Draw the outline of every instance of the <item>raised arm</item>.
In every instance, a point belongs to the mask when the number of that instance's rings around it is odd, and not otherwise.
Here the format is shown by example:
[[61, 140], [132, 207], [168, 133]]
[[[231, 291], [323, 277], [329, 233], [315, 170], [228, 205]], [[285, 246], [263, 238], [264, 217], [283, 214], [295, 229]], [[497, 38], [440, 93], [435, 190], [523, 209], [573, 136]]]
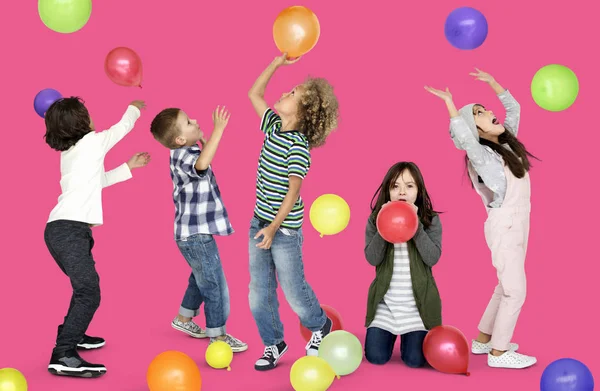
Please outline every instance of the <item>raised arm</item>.
[[424, 263], [431, 267], [433, 267], [440, 260], [442, 249], [442, 225], [439, 216], [435, 216], [432, 221], [431, 225], [426, 229], [423, 226], [421, 222], [419, 222], [419, 227], [413, 239]]
[[228, 122], [230, 114], [224, 107], [222, 108], [217, 107], [213, 114], [214, 129], [208, 141], [203, 146], [202, 152], [194, 165], [197, 171], [204, 171], [208, 169], [216, 153], [216, 151]]
[[489, 74], [477, 68], [475, 68], [477, 72], [473, 72], [469, 74], [477, 79], [489, 84], [500, 100], [504, 107], [506, 112], [504, 124], [506, 129], [510, 131], [516, 136], [517, 136], [520, 119], [520, 105], [507, 89], [504, 88]]
[[365, 257], [369, 263], [374, 266], [377, 266], [383, 262], [385, 258], [388, 242], [383, 239], [377, 230], [375, 222], [373, 217], [369, 217], [366, 228], [365, 237], [365, 246], [364, 251]]
[[146, 106], [143, 101], [134, 101], [128, 106], [126, 111], [119, 122], [108, 129], [96, 134], [101, 140], [102, 149], [106, 153], [128, 134], [133, 129], [135, 124], [141, 113], [140, 109]]
[[262, 118], [265, 112], [269, 107], [264, 97], [266, 87], [275, 72], [280, 66], [292, 64], [298, 61], [300, 57], [291, 61], [287, 59], [287, 54], [283, 53], [282, 55], [275, 58], [256, 80], [254, 84], [251, 88], [248, 93], [251, 102], [258, 116]]

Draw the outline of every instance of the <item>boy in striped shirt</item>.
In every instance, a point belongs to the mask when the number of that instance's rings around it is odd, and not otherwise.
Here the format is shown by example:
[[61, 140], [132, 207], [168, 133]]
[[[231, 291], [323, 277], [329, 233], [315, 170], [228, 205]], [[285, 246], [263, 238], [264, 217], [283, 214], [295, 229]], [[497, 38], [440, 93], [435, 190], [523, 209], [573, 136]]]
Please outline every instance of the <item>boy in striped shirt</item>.
[[303, 240], [302, 229], [304, 214], [304, 204], [300, 194], [301, 185], [310, 167], [311, 161], [310, 149], [324, 145], [327, 136], [337, 127], [338, 111], [338, 102], [332, 87], [326, 80], [310, 78], [290, 91], [283, 94], [273, 107], [277, 113], [269, 107], [264, 98], [264, 91], [271, 77], [280, 66], [294, 63], [300, 59], [288, 60], [286, 54], [276, 58], [259, 77], [249, 92], [249, 97], [261, 121], [260, 127], [264, 134], [264, 140], [259, 159], [256, 184], [256, 200], [249, 238], [250, 272], [251, 276], [249, 300], [252, 313], [265, 347], [263, 355], [255, 364], [255, 369], [262, 371], [275, 368], [279, 360], [287, 350], [278, 309], [276, 274], [288, 302], [303, 326], [312, 331], [312, 336], [306, 347], [307, 355], [316, 356], [322, 340], [332, 330], [332, 322], [321, 308], [315, 293], [305, 280], [301, 248]]

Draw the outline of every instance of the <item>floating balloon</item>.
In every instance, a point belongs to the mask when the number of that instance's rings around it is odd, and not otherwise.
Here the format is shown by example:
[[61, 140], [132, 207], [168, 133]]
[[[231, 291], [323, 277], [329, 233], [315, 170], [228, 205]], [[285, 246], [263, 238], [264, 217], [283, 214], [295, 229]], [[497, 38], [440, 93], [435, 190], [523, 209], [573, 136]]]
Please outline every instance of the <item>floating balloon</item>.
[[16, 369], [12, 368], [4, 368], [0, 370], [0, 391], [27, 391], [28, 389], [27, 381], [21, 372]]
[[81, 29], [88, 21], [91, 15], [92, 9], [92, 0], [38, 0], [38, 12], [43, 23], [50, 29], [56, 32], [63, 33], [72, 33]]
[[361, 364], [363, 356], [363, 348], [357, 337], [346, 331], [338, 330], [330, 333], [323, 339], [318, 351], [318, 356], [324, 359], [332, 368], [337, 376], [344, 376], [353, 373]]
[[[332, 331], [339, 330], [343, 330], [343, 322], [340, 314], [333, 308], [327, 305], [322, 304], [321, 307], [325, 312], [327, 317], [332, 320]], [[300, 324], [301, 334], [306, 342], [310, 340], [312, 336], [312, 332]]]
[[423, 343], [423, 352], [428, 363], [437, 370], [444, 373], [471, 375], [468, 371], [469, 357], [469, 348], [467, 340], [460, 330], [452, 326], [442, 325], [431, 329], [426, 336]]
[[445, 35], [450, 44], [455, 47], [462, 50], [471, 50], [477, 48], [483, 44], [488, 34], [488, 25], [485, 16], [479, 11], [470, 7], [462, 7], [454, 10], [449, 14], [446, 20], [444, 29]]
[[45, 113], [54, 102], [62, 98], [61, 93], [53, 89], [47, 88], [49, 89], [44, 89], [39, 92], [36, 95], [34, 99], [34, 109], [39, 116], [43, 118], [45, 117]]
[[174, 390], [183, 391], [199, 391], [202, 385], [202, 381], [200, 371], [194, 360], [185, 354], [177, 351], [167, 351], [156, 356], [149, 366], [147, 373], [147, 382], [150, 391], [170, 391]]
[[287, 53], [289, 58], [293, 58], [301, 56], [307, 53], [315, 47], [320, 35], [320, 26], [319, 21], [315, 14], [308, 8], [301, 6], [293, 6], [285, 9], [279, 14], [275, 21], [273, 28], [273, 35], [276, 46], [283, 53]]
[[232, 349], [230, 345], [223, 341], [215, 341], [209, 345], [206, 351], [205, 358], [207, 363], [213, 368], [218, 369], [222, 369], [227, 368], [228, 372], [231, 370], [230, 365], [232, 361], [233, 357], [233, 353]]
[[297, 360], [292, 366], [290, 373], [290, 381], [295, 391], [326, 391], [331, 385], [335, 378], [335, 374], [333, 370], [326, 361], [319, 357], [310, 356], [306, 356]]
[[122, 47], [117, 47], [108, 53], [104, 64], [105, 71], [110, 80], [119, 85], [124, 86], [137, 86], [141, 88], [141, 85], [143, 73], [142, 61], [138, 54], [130, 48]]
[[546, 110], [554, 112], [562, 111], [570, 107], [575, 101], [578, 95], [579, 89], [578, 78], [572, 70], [562, 65], [552, 64], [543, 67], [537, 71], [532, 80], [531, 85], [531, 93], [534, 100], [540, 107]]
[[594, 391], [594, 381], [592, 373], [585, 364], [577, 360], [569, 358], [563, 358], [553, 362], [547, 366], [542, 375], [540, 385], [540, 391]]
[[419, 220], [417, 214], [412, 205], [403, 201], [393, 201], [388, 204], [383, 206], [378, 214], [376, 221], [376, 225], [379, 233], [383, 239], [391, 243], [404, 243], [409, 241], [415, 234], [418, 228]]
[[325, 194], [316, 199], [311, 206], [310, 211], [310, 220], [314, 228], [320, 233], [321, 237], [324, 235], [334, 235], [344, 230], [348, 225], [350, 218], [350, 208], [344, 199], [334, 194]]

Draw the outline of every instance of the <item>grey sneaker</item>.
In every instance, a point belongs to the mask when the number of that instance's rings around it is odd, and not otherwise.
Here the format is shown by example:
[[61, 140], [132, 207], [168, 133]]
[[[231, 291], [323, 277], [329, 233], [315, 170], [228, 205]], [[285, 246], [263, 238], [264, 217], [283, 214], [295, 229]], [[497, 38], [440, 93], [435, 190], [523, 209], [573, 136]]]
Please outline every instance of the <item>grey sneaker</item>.
[[[235, 353], [246, 351], [248, 348], [247, 344], [228, 334], [227, 334], [224, 340], [221, 341], [228, 343], [227, 344], [233, 349], [231, 350]], [[212, 343], [219, 340], [218, 338], [211, 338], [210, 341]]]
[[196, 323], [191, 320], [187, 322], [183, 322], [176, 317], [171, 324], [174, 329], [181, 331], [195, 338], [206, 338], [207, 336], [204, 330], [199, 327]]

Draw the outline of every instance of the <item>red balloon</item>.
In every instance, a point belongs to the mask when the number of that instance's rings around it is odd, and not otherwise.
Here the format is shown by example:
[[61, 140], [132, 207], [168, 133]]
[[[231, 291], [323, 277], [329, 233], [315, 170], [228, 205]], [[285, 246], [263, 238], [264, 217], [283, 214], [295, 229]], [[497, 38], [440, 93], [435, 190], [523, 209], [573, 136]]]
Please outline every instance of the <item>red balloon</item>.
[[441, 372], [452, 374], [460, 374], [471, 375], [468, 371], [469, 357], [469, 346], [466, 338], [460, 330], [452, 326], [443, 325], [431, 329], [426, 336], [423, 343], [423, 349], [426, 360], [432, 367]]
[[394, 201], [382, 207], [377, 217], [376, 224], [379, 233], [387, 242], [394, 243], [404, 243], [409, 241], [415, 234], [418, 228], [419, 219], [414, 209], [409, 203], [402, 201]]
[[[342, 319], [339, 313], [333, 308], [327, 305], [322, 304], [321, 307], [326, 313], [327, 317], [331, 319], [333, 324], [332, 327], [332, 331], [343, 330], [343, 324]], [[302, 335], [306, 342], [310, 340], [312, 336], [312, 332], [300, 324], [300, 330]]]
[[130, 49], [125, 47], [118, 47], [109, 52], [106, 58], [104, 67], [106, 73], [110, 80], [119, 85], [124, 86], [137, 86], [141, 87], [142, 75], [143, 72], [141, 59], [137, 53]]

